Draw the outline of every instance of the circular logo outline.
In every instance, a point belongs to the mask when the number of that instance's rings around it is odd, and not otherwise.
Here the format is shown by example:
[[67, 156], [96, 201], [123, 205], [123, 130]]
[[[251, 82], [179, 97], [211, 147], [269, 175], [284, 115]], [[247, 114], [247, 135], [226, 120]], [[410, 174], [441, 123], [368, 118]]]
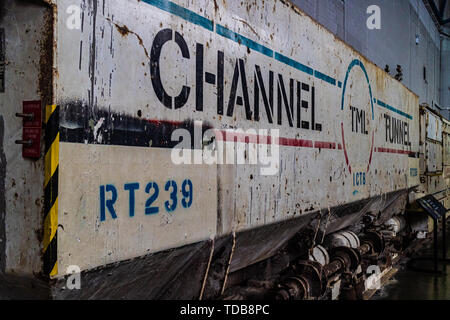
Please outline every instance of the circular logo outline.
[[[341, 111], [344, 111], [344, 106], [345, 94], [347, 83], [348, 78], [351, 71], [355, 66], [359, 66], [362, 70], [365, 76], [369, 89], [371, 107], [372, 115], [372, 120], [374, 120], [374, 114], [373, 99], [370, 81], [365, 67], [362, 61], [358, 59], [354, 59], [349, 65], [347, 69], [346, 76], [343, 84], [343, 88], [341, 102]], [[351, 175], [352, 172], [345, 144], [344, 131], [344, 125], [341, 121], [341, 131], [343, 148], [346, 162], [347, 166]], [[369, 160], [366, 171], [367, 172], [369, 171], [373, 153], [374, 143], [374, 131], [372, 128], [372, 142]]]

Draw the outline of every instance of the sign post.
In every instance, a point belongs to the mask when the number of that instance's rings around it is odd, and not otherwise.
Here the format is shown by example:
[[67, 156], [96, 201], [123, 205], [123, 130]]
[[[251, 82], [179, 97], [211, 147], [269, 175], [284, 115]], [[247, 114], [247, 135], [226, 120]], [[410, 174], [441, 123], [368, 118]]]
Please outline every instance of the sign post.
[[[430, 272], [437, 274], [443, 274], [446, 270], [440, 271], [438, 269], [438, 264], [439, 260], [445, 264], [449, 262], [446, 258], [446, 213], [448, 210], [432, 195], [429, 195], [417, 200], [418, 204], [422, 207], [427, 215], [433, 219], [433, 235], [434, 239], [433, 248], [433, 253], [434, 269], [430, 270], [421, 268], [413, 268], [419, 271]], [[438, 230], [439, 220], [442, 220], [442, 259], [438, 259]], [[422, 260], [430, 260], [429, 256], [421, 259]], [[411, 261], [412, 262], [419, 259], [416, 258]]]

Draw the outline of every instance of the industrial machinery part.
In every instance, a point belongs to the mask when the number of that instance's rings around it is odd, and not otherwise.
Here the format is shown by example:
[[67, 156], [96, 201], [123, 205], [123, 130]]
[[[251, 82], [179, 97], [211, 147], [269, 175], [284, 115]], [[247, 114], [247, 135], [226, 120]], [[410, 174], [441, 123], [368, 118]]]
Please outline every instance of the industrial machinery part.
[[307, 299], [311, 297], [317, 297], [323, 294], [326, 288], [326, 276], [320, 263], [312, 261], [300, 261], [292, 266], [295, 275], [286, 277], [279, 285], [274, 297], [277, 300], [298, 300]]
[[350, 247], [341, 246], [341, 247], [332, 248], [331, 253], [332, 258], [330, 264], [325, 267], [325, 272], [329, 277], [335, 273], [336, 267], [327, 268], [334, 265], [332, 264], [336, 262], [336, 266], [340, 266], [337, 268], [337, 272], [350, 271], [355, 271], [359, 265], [361, 258], [360, 254], [358, 250]]
[[394, 232], [393, 233], [394, 236], [398, 233], [403, 230], [406, 224], [406, 221], [404, 217], [399, 215], [398, 215], [394, 217], [393, 217], [385, 222], [384, 224], [388, 231]]
[[[382, 233], [370, 230], [361, 236], [361, 242], [357, 235], [350, 231], [340, 231], [328, 236], [328, 243], [331, 248], [329, 254], [325, 248], [319, 245], [313, 248], [309, 256], [310, 261], [299, 261], [293, 265], [289, 276], [279, 282], [274, 298], [283, 300], [318, 298], [324, 294], [331, 279], [335, 283], [338, 276], [342, 281], [340, 284], [341, 299], [355, 299], [360, 298], [364, 289], [364, 273], [361, 268], [361, 264], [363, 256], [377, 257], [385, 250], [385, 241]], [[323, 262], [328, 260], [330, 262], [322, 265], [319, 261]]]
[[327, 251], [323, 246], [319, 245], [318, 245], [311, 250], [310, 251], [309, 256], [309, 260], [318, 262], [323, 266], [329, 263], [330, 259], [329, 255]]
[[290, 277], [285, 280], [282, 285], [279, 285], [279, 289], [275, 295], [275, 300], [301, 300], [308, 299], [309, 295], [308, 294], [310, 290], [309, 286], [309, 282], [302, 276], [295, 277]]
[[375, 253], [380, 254], [378, 253], [384, 252], [383, 251], [385, 247], [385, 241], [383, 235], [379, 232], [375, 231], [371, 230], [373, 231], [367, 231], [361, 238], [361, 242], [365, 251], [364, 250], [364, 254], [371, 252], [371, 253]]
[[343, 247], [348, 247], [355, 248], [359, 247], [360, 243], [358, 236], [353, 232], [348, 230], [344, 230], [331, 234], [325, 238], [325, 244], [328, 248]]

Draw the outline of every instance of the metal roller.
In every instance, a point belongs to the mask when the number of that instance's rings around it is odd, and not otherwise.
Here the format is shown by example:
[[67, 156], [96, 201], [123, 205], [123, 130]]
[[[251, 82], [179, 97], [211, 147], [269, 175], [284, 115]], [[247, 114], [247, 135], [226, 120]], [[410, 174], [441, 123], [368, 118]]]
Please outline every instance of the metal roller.
[[323, 266], [324, 266], [330, 262], [330, 258], [328, 253], [326, 249], [322, 246], [320, 245], [318, 245], [315, 247], [310, 251], [309, 258], [310, 261], [314, 261], [319, 263]]
[[384, 224], [388, 230], [394, 232], [394, 234], [396, 234], [401, 231], [403, 230], [406, 225], [406, 221], [404, 217], [402, 216], [396, 216], [386, 221], [385, 224]]
[[331, 249], [331, 248], [342, 247], [347, 247], [355, 249], [359, 247], [360, 245], [360, 241], [358, 237], [354, 232], [350, 231], [341, 231], [334, 233], [327, 236], [325, 240], [326, 245]]

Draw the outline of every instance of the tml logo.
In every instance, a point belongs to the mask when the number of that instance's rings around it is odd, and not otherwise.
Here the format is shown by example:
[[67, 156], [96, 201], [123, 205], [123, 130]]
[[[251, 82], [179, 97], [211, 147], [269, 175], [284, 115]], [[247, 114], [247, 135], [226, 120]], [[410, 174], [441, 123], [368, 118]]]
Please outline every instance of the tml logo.
[[374, 150], [374, 135], [375, 131], [373, 97], [371, 85], [368, 73], [362, 61], [358, 59], [355, 59], [349, 64], [342, 89], [341, 108], [341, 112], [337, 115], [340, 119], [340, 127], [342, 143], [346, 164], [348, 171], [352, 177], [353, 195], [358, 194], [368, 183], [370, 167]]

